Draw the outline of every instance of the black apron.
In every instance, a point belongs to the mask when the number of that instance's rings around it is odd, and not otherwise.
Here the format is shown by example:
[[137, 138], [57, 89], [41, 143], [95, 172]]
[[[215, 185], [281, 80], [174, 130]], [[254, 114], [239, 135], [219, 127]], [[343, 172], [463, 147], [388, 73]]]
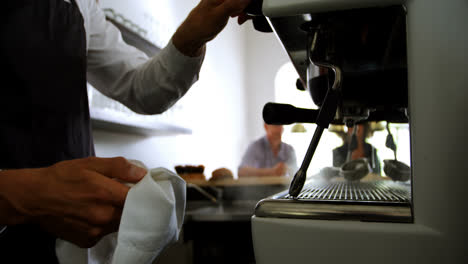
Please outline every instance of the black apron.
[[[59, 161], [85, 157], [94, 155], [94, 151], [91, 132], [86, 83], [86, 38], [83, 18], [74, 0], [68, 3], [63, 0], [8, 0], [3, 2], [0, 14], [0, 74], [2, 83], [0, 93], [0, 169], [33, 168], [49, 166]], [[0, 263], [58, 263], [55, 254], [55, 237], [32, 225], [9, 226], [6, 231], [0, 235]]]

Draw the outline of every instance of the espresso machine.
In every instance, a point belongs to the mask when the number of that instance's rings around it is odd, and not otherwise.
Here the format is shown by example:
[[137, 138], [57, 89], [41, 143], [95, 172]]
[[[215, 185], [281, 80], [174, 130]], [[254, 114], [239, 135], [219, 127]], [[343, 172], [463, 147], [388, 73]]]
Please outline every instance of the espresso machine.
[[[316, 123], [316, 129], [309, 146], [301, 166], [294, 177], [288, 190], [263, 199], [257, 204], [252, 221], [252, 233], [256, 262], [261, 263], [468, 263], [468, 222], [465, 190], [468, 176], [466, 131], [468, 122], [464, 115], [468, 109], [468, 0], [455, 0], [253, 0], [247, 11], [251, 15], [256, 29], [276, 35], [292, 62], [299, 76], [297, 87], [308, 92], [319, 109], [303, 109], [288, 105], [270, 103], [264, 106], [264, 122], [275, 124], [289, 124], [297, 122]], [[323, 132], [333, 124], [351, 126], [370, 121], [385, 121], [389, 123], [408, 123], [410, 132], [411, 166], [407, 168], [407, 177], [383, 181], [364, 182], [354, 179], [334, 183], [311, 180], [307, 177], [307, 171]], [[315, 74], [316, 67], [320, 69], [320, 75]], [[392, 174], [390, 166], [385, 173]]]

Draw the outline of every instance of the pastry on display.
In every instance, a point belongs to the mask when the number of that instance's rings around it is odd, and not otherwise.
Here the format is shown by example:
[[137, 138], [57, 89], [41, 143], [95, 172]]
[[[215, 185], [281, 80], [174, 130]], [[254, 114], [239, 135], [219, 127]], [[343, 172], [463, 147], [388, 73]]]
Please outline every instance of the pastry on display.
[[202, 165], [196, 165], [198, 166], [190, 165], [179, 165], [174, 167], [178, 175], [182, 177], [185, 180], [206, 180], [206, 178], [204, 174], [204, 169], [206, 168]]
[[218, 169], [217, 169], [212, 172], [212, 176], [210, 179], [210, 181], [222, 180], [227, 179], [234, 179], [232, 171], [226, 168], [220, 168]]

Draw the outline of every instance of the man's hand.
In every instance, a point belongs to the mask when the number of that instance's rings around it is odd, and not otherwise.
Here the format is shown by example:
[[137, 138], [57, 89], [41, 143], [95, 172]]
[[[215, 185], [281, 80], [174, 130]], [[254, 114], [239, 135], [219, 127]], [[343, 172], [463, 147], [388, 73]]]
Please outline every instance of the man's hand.
[[284, 176], [286, 173], [287, 169], [287, 165], [283, 162], [279, 162], [272, 168], [274, 177], [275, 176]]
[[225, 27], [230, 17], [238, 17], [238, 23], [241, 24], [249, 18], [243, 12], [251, 0], [201, 0], [199, 4], [192, 10], [186, 19], [178, 29], [172, 39], [173, 43], [179, 51], [189, 56], [195, 57], [201, 55], [206, 43], [216, 37]]
[[35, 223], [61, 238], [74, 243], [82, 247], [90, 247], [97, 243], [101, 237], [118, 229], [122, 211], [129, 188], [121, 182], [137, 182], [146, 174], [146, 170], [132, 164], [124, 158], [93, 158], [87, 158], [60, 162], [50, 167], [37, 169], [8, 170], [0, 172], [0, 209], [3, 215], [0, 219], [1, 224]]

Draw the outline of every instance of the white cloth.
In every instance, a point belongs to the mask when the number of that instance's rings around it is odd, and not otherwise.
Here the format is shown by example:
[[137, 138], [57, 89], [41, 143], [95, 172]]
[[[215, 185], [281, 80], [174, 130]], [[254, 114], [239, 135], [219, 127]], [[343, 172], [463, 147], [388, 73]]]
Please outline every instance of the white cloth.
[[158, 114], [172, 106], [180, 97], [184, 95], [194, 82], [198, 80], [198, 75], [204, 58], [204, 54], [198, 57], [188, 57], [178, 51], [171, 41], [156, 55], [150, 59], [142, 52], [124, 42], [120, 32], [112, 23], [106, 21], [104, 13], [95, 0], [75, 0], [83, 17], [86, 34], [87, 50], [88, 81], [95, 88], [104, 94], [122, 103], [134, 111], [143, 114]]
[[169, 170], [162, 168], [150, 169], [147, 175], [129, 190], [124, 207], [118, 233], [109, 234], [103, 238], [93, 247], [89, 249], [83, 249], [63, 240], [57, 240], [56, 247], [57, 256], [61, 264], [122, 264], [135, 263], [140, 264], [151, 263], [167, 247], [178, 240], [180, 230], [182, 226], [185, 210], [186, 186], [184, 180]]

